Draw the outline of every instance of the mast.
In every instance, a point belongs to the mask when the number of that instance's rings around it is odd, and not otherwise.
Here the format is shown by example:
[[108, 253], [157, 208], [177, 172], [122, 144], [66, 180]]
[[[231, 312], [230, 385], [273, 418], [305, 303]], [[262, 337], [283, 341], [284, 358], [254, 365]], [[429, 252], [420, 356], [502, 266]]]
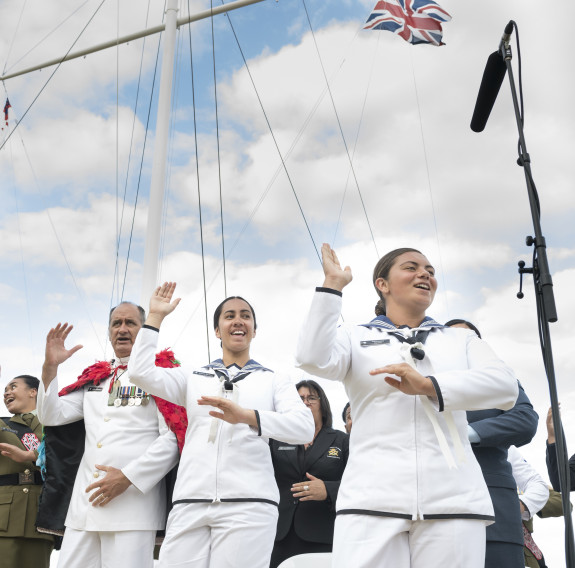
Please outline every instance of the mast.
[[143, 274], [140, 305], [146, 306], [151, 293], [157, 282], [159, 255], [159, 247], [165, 188], [166, 166], [166, 161], [169, 138], [169, 128], [171, 108], [171, 96], [173, 80], [177, 24], [178, 0], [168, 0], [166, 11], [166, 18], [165, 31], [156, 125], [156, 134], [154, 146], [147, 225], [144, 258]]
[[165, 188], [166, 167], [171, 107], [171, 96], [174, 68], [176, 38], [178, 27], [187, 24], [263, 1], [264, 0], [238, 0], [179, 19], [177, 18], [178, 0], [167, 0], [166, 23], [85, 49], [0, 77], [1, 81], [25, 74], [135, 40], [165, 31], [164, 48], [162, 64], [156, 126], [156, 132], [151, 180], [141, 296], [141, 305], [147, 305], [151, 293], [157, 284], [159, 256], [159, 247]]

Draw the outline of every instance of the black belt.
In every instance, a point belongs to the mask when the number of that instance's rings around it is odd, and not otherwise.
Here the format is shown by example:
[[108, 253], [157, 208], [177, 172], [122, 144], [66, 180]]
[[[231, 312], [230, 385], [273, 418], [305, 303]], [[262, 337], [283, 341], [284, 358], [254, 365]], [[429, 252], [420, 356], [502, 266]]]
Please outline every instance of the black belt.
[[0, 475], [0, 486], [28, 485], [42, 485], [43, 481], [40, 471], [36, 471], [25, 473], [24, 472], [20, 473]]

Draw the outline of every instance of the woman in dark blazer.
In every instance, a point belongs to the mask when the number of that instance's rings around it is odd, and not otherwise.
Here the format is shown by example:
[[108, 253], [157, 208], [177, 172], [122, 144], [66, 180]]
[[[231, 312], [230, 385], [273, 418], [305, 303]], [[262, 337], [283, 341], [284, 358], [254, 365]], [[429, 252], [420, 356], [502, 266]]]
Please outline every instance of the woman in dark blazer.
[[279, 515], [276, 539], [271, 559], [270, 568], [275, 568], [286, 559], [299, 554], [327, 552], [331, 552], [332, 548], [335, 517], [335, 503], [341, 479], [348, 459], [349, 437], [346, 433], [332, 428], [332, 413], [326, 394], [320, 385], [312, 380], [304, 380], [295, 385], [302, 399], [312, 412], [315, 424], [315, 436], [313, 442], [304, 446], [287, 444], [270, 439], [270, 445], [276, 480], [280, 493]]

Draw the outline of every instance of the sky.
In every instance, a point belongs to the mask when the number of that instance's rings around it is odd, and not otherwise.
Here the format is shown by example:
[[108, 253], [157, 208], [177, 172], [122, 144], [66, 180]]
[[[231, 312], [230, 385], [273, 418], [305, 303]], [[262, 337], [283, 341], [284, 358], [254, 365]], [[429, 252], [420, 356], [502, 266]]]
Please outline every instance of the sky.
[[[487, 56], [496, 49], [507, 21], [516, 20], [520, 32], [526, 139], [541, 205], [541, 224], [547, 245], [559, 320], [550, 325], [559, 395], [568, 445], [575, 434], [575, 398], [570, 361], [574, 331], [575, 226], [574, 222], [575, 89], [570, 40], [575, 5], [559, 0], [560, 15], [550, 27], [541, 26], [540, 5], [531, 0], [468, 2], [442, 0], [453, 21], [443, 25], [445, 46], [410, 45], [389, 32], [361, 31], [373, 0], [268, 0], [230, 14], [181, 28], [179, 32], [159, 279], [177, 281], [182, 303], [162, 328], [161, 344], [172, 347], [182, 361], [200, 365], [219, 356], [219, 346], [207, 321], [225, 295], [243, 295], [254, 305], [259, 323], [252, 358], [297, 380], [303, 375], [292, 366], [295, 343], [315, 287], [323, 282], [316, 248], [329, 241], [355, 277], [344, 293], [344, 322], [361, 324], [372, 318], [376, 298], [370, 274], [378, 258], [393, 248], [408, 246], [420, 249], [436, 268], [440, 288], [428, 313], [439, 322], [462, 317], [475, 323], [491, 346], [515, 371], [540, 416], [539, 432], [522, 453], [544, 476], [545, 418], [550, 403], [539, 343], [532, 278], [524, 280], [525, 299], [517, 300], [519, 259], [531, 265], [532, 250], [524, 244], [533, 229], [523, 170], [517, 166], [517, 133], [509, 85], [506, 78], [484, 133], [471, 132], [469, 125]], [[0, 170], [3, 206], [0, 212], [0, 337], [1, 387], [19, 373], [40, 376], [46, 332], [59, 321], [73, 322], [72, 343], [85, 345], [62, 369], [61, 384], [72, 382], [84, 367], [113, 354], [106, 338], [107, 310], [122, 299], [145, 303], [150, 291], [142, 291], [142, 269], [158, 88], [154, 84], [159, 35], [5, 81], [2, 95], [11, 101], [9, 124], [0, 133]], [[0, 68], [4, 74], [162, 22], [163, 2], [126, 0], [119, 2], [56, 0], [3, 1], [0, 6]], [[563, 566], [560, 520], [537, 520], [535, 538], [552, 566]], [[326, 384], [336, 416], [347, 400], [340, 384]], [[208, 8], [206, 0], [181, 1], [180, 14]], [[512, 44], [515, 79], [519, 59], [514, 36]], [[190, 41], [193, 55], [194, 89], [191, 82]]]

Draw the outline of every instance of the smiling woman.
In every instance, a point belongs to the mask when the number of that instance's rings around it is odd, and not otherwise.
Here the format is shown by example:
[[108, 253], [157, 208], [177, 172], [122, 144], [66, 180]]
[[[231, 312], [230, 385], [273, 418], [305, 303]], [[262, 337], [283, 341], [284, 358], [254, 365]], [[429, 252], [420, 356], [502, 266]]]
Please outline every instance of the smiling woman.
[[39, 499], [42, 488], [42, 479], [39, 470], [35, 464], [42, 435], [42, 427], [35, 413], [39, 382], [37, 378], [27, 375], [12, 378], [4, 390], [4, 401], [12, 417], [0, 419], [0, 553], [2, 566], [33, 566], [37, 568], [48, 568], [49, 558], [54, 544], [52, 535], [42, 534], [34, 530]]
[[174, 502], [160, 554], [161, 566], [203, 565], [218, 568], [233, 568], [237, 566], [268, 568], [276, 530], [279, 496], [267, 440], [273, 438], [291, 444], [306, 444], [314, 438], [314, 421], [310, 410], [304, 405], [294, 385], [288, 377], [278, 375], [250, 358], [250, 346], [256, 332], [255, 312], [250, 304], [241, 297], [226, 298], [214, 312], [214, 330], [222, 345], [222, 358], [190, 372], [182, 369], [159, 369], [153, 365], [160, 324], [178, 306], [179, 299], [172, 301], [176, 283], [165, 283], [152, 294], [148, 318], [136, 340], [128, 368], [132, 381], [149, 392], [186, 407], [189, 423], [173, 496]]
[[489, 408], [510, 409], [517, 399], [517, 382], [512, 373], [474, 333], [463, 334], [442, 326], [426, 315], [427, 308], [432, 304], [437, 287], [433, 266], [421, 252], [410, 248], [397, 249], [384, 256], [375, 267], [373, 281], [379, 300], [376, 306], [376, 318], [361, 326], [337, 327], [343, 289], [352, 279], [351, 268], [342, 269], [334, 251], [326, 244], [321, 249], [325, 281], [317, 290], [310, 312], [301, 332], [297, 355], [299, 366], [313, 375], [344, 382], [353, 414], [352, 449], [338, 493], [333, 552], [333, 566], [367, 568], [390, 565], [399, 568], [437, 568], [447, 566], [483, 568], [485, 554], [485, 525], [493, 523], [493, 509], [483, 477], [468, 440], [466, 410]]

